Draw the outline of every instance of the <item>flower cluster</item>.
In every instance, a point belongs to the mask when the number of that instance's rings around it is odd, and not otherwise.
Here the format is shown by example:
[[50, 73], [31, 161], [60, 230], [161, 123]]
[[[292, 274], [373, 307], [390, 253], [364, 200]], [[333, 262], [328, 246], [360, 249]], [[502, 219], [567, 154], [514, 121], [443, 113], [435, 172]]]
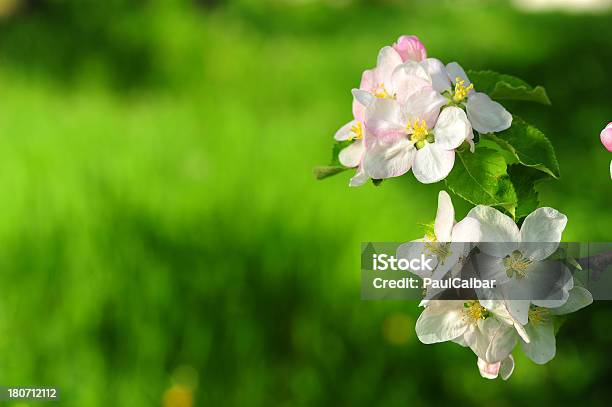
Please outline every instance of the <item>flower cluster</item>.
[[[526, 356], [538, 364], [548, 363], [555, 355], [554, 317], [582, 309], [593, 301], [589, 290], [575, 284], [572, 275], [566, 267], [551, 267], [550, 257], [557, 249], [568, 218], [552, 208], [539, 208], [526, 217], [520, 229], [511, 218], [490, 206], [479, 205], [472, 209], [462, 221], [455, 223], [453, 205], [448, 194], [442, 190], [439, 195], [438, 210], [434, 225], [435, 233], [425, 238], [438, 245], [447, 245], [458, 254], [446, 258], [443, 267], [440, 262], [429, 277], [443, 279], [447, 273], [465, 267], [467, 256], [474, 256], [473, 261], [479, 264], [480, 269], [499, 282], [494, 289], [476, 290], [477, 300], [428, 300], [439, 292], [428, 293], [421, 305], [425, 307], [416, 324], [418, 338], [425, 344], [452, 341], [470, 349], [478, 356], [477, 364], [483, 377], [491, 379], [501, 376], [505, 380], [512, 374], [514, 367], [513, 350], [519, 344]], [[411, 245], [405, 244], [398, 249], [398, 258], [413, 256], [406, 250]], [[456, 245], [472, 242], [468, 247]]]
[[[425, 47], [416, 36], [402, 36], [395, 43], [380, 50], [375, 68], [363, 72], [359, 89], [353, 89], [353, 119], [336, 131], [331, 165], [314, 168], [317, 179], [323, 179], [351, 168], [357, 169], [348, 185], [359, 186], [371, 179], [377, 186], [382, 179], [401, 176], [411, 170], [418, 181], [427, 185], [443, 180], [450, 191], [473, 205], [466, 217], [457, 223], [451, 197], [445, 191], [439, 192], [437, 217], [422, 239], [401, 245], [397, 251], [397, 258], [410, 259], [425, 255], [434, 259], [433, 269], [415, 271], [420, 277], [434, 281], [474, 275], [497, 284], [475, 288], [465, 297], [445, 288], [444, 284], [428, 287], [421, 305], [425, 308], [415, 325], [418, 336], [424, 344], [451, 341], [470, 348], [477, 356], [477, 364], [483, 377], [508, 379], [514, 368], [512, 353], [517, 346], [536, 363], [545, 364], [555, 356], [555, 321], [558, 316], [579, 310], [592, 302], [591, 293], [574, 280], [570, 267], [579, 268], [568, 258], [561, 259], [559, 243], [567, 222], [567, 217], [551, 207], [540, 207], [536, 184], [561, 177], [553, 145], [543, 132], [519, 117], [511, 115], [498, 101], [532, 102], [547, 105], [551, 103], [544, 88], [530, 85], [520, 78], [491, 71], [466, 71], [456, 62], [444, 63], [428, 56]], [[612, 123], [601, 132], [602, 144], [612, 152]]]
[[356, 175], [351, 178], [349, 185], [360, 186], [370, 179], [379, 180], [400, 176], [411, 170], [421, 183], [433, 183], [445, 179], [452, 169], [455, 161], [455, 150], [465, 143], [474, 149], [474, 131], [482, 134], [499, 132], [508, 129], [512, 123], [512, 115], [500, 104], [474, 87], [463, 68], [455, 62], [444, 65], [440, 60], [428, 57], [424, 46], [416, 36], [401, 36], [393, 46], [386, 46], [379, 51], [376, 67], [363, 73], [359, 89], [353, 89], [353, 120], [341, 127], [335, 134], [335, 140], [350, 143], [340, 151], [338, 159], [343, 166], [357, 169]]

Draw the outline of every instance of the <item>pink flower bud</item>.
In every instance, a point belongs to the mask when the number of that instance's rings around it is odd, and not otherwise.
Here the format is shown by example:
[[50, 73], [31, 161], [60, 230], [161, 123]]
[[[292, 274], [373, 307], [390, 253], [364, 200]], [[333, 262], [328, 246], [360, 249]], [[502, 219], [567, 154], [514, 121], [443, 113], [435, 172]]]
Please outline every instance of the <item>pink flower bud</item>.
[[398, 53], [401, 57], [403, 62], [408, 61], [421, 61], [427, 59], [427, 53], [425, 47], [421, 41], [419, 40], [417, 36], [410, 36], [402, 35], [397, 41], [393, 46], [393, 47]]
[[493, 379], [497, 378], [501, 367], [501, 362], [493, 363], [490, 364], [483, 360], [479, 358], [477, 364], [479, 368], [482, 378]]
[[612, 122], [605, 127], [600, 134], [600, 138], [602, 143], [607, 150], [611, 152], [612, 152]]

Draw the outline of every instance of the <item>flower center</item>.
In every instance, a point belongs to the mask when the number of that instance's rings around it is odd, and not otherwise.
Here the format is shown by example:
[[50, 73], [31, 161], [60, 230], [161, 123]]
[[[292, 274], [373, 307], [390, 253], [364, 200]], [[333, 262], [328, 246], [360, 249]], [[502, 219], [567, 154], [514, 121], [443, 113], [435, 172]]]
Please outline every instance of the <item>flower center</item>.
[[433, 241], [425, 243], [425, 248], [429, 251], [431, 255], [435, 255], [439, 260], [442, 265], [447, 257], [451, 255], [452, 253], [450, 249], [450, 243], [446, 242], [441, 242], [435, 241], [435, 234]]
[[432, 222], [432, 223], [426, 224], [421, 224], [424, 228], [425, 233], [424, 233], [426, 238], [430, 241], [434, 242], [438, 240], [435, 234], [434, 224], [436, 223]]
[[426, 141], [430, 142], [434, 142], [433, 135], [429, 131], [426, 121], [424, 120], [415, 119], [414, 121], [407, 124], [407, 130], [410, 134], [410, 138], [415, 144], [418, 150], [424, 146]]
[[363, 132], [362, 123], [358, 122], [352, 126], [350, 130], [351, 134], [348, 139], [349, 141], [356, 140], [362, 140], [363, 138]]
[[386, 90], [383, 83], [379, 83], [379, 84], [375, 86], [372, 90], [372, 92], [376, 98], [389, 98], [390, 96]]
[[465, 81], [459, 77], [456, 77], [456, 81], [455, 86], [454, 93], [452, 97], [453, 102], [458, 103], [462, 102], [468, 95], [469, 92], [474, 89], [473, 83], [466, 87], [465, 85]]
[[534, 326], [544, 324], [550, 321], [551, 316], [550, 311], [544, 308], [532, 305], [531, 304], [528, 314], [528, 319], [530, 323]]
[[471, 300], [464, 303], [463, 317], [471, 323], [475, 323], [479, 320], [484, 320], [490, 316], [490, 312], [484, 307], [476, 300]]
[[516, 250], [512, 252], [512, 254], [507, 256], [502, 260], [503, 264], [506, 269], [506, 273], [509, 278], [513, 278], [513, 274], [518, 280], [526, 277], [526, 272], [528, 268], [532, 262], [530, 259], [523, 257], [522, 253], [518, 250]]

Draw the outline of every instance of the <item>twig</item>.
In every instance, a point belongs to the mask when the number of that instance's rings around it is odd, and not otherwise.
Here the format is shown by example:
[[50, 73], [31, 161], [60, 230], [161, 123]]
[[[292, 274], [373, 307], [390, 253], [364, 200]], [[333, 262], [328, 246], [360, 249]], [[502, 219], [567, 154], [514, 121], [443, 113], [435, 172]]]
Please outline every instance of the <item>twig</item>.
[[612, 265], [612, 251], [608, 251], [610, 252], [606, 252], [591, 256], [580, 258], [576, 260], [580, 265], [584, 269], [589, 269], [594, 273], [594, 277], [597, 278], [608, 266]]

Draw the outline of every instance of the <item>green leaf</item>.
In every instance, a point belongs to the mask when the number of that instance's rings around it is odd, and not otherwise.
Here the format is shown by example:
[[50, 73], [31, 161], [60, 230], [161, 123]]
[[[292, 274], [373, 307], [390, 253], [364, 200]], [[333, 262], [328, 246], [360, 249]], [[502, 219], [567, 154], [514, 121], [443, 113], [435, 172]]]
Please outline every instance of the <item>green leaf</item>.
[[385, 179], [372, 179], [372, 182], [374, 186], [380, 186], [381, 184], [384, 180]]
[[533, 87], [521, 79], [510, 75], [500, 74], [493, 71], [468, 71], [467, 74], [471, 82], [473, 82], [476, 90], [488, 94], [492, 99], [499, 100], [508, 100], [529, 101], [547, 105], [551, 104], [545, 89], [541, 86]]
[[508, 130], [497, 133], [492, 133], [481, 135], [482, 138], [487, 138], [496, 142], [501, 147], [512, 153], [517, 159], [519, 163], [526, 166], [535, 168], [548, 174], [555, 178], [560, 178], [559, 166], [553, 146], [545, 135], [538, 129], [514, 115], [512, 125]]
[[539, 200], [538, 193], [535, 188], [537, 184], [545, 180], [550, 179], [550, 175], [536, 169], [517, 164], [508, 166], [508, 173], [515, 189], [518, 201], [515, 216], [517, 220], [522, 218], [528, 215], [539, 207]]
[[512, 183], [507, 173], [507, 164], [501, 155], [493, 149], [481, 147], [476, 149], [473, 154], [467, 149], [460, 149], [456, 151], [456, 157], [453, 170], [446, 179], [446, 184], [451, 191], [474, 205], [480, 204], [501, 207], [513, 216], [517, 202], [517, 196]]
[[317, 180], [321, 180], [339, 173], [350, 168], [339, 165], [334, 166], [318, 166], [313, 169], [313, 172]]

